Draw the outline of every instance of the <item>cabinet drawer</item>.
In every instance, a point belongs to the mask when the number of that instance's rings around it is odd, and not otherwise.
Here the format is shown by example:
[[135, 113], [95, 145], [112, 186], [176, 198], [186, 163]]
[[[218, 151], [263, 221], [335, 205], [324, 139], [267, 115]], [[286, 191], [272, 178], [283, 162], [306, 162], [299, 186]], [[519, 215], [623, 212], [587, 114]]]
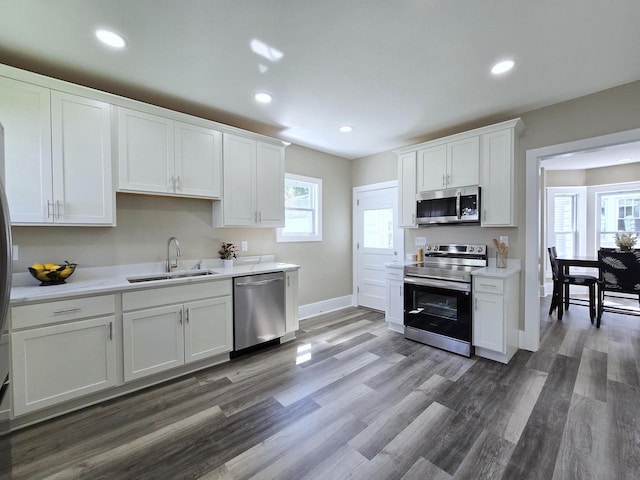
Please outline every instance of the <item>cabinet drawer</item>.
[[387, 269], [386, 275], [386, 279], [389, 281], [398, 281], [402, 282], [404, 278], [404, 271], [401, 269]]
[[87, 318], [95, 316], [113, 314], [115, 311], [115, 295], [106, 295], [93, 297], [81, 298], [13, 307], [11, 310], [12, 328], [14, 330], [50, 324], [58, 323], [81, 318]]
[[124, 293], [122, 301], [124, 311], [128, 311], [140, 309], [180, 303], [226, 295], [231, 295], [232, 291], [232, 283], [231, 279], [227, 279], [216, 281], [207, 281], [200, 283], [189, 285], [183, 285], [150, 289], [132, 292]]
[[484, 292], [491, 293], [502, 294], [504, 289], [504, 280], [495, 278], [483, 277], [475, 277], [474, 280], [474, 290], [478, 292]]

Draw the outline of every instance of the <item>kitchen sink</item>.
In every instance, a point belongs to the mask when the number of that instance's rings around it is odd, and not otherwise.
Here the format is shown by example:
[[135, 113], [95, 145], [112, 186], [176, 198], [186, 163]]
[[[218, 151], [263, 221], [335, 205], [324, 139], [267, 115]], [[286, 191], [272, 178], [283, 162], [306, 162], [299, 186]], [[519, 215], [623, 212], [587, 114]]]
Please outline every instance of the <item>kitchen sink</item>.
[[216, 275], [220, 273], [214, 271], [208, 270], [201, 270], [199, 271], [176, 272], [172, 273], [162, 273], [144, 276], [132, 277], [127, 278], [129, 283], [136, 283], [152, 281], [164, 280], [168, 280], [182, 278], [188, 278], [205, 276]]

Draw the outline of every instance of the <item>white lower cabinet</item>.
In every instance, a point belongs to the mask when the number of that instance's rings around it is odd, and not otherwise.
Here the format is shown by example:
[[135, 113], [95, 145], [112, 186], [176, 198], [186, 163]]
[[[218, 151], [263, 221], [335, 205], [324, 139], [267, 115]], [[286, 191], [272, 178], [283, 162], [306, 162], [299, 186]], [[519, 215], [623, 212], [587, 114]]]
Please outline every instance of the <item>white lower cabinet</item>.
[[123, 294], [123, 328], [124, 380], [130, 381], [177, 367], [185, 364], [231, 351], [233, 347], [231, 280], [161, 288]]
[[404, 299], [403, 268], [393, 267], [386, 266], [386, 300], [385, 319], [388, 325], [388, 329], [400, 333], [404, 333], [404, 325], [403, 321], [404, 307]]
[[473, 277], [473, 343], [476, 355], [504, 363], [508, 362], [518, 349], [519, 325], [519, 271], [513, 271], [498, 278], [494, 277], [477, 275]]
[[16, 417], [49, 406], [108, 388], [116, 385], [116, 352], [115, 341], [113, 336], [115, 317], [112, 315], [30, 329], [11, 333], [13, 409]]

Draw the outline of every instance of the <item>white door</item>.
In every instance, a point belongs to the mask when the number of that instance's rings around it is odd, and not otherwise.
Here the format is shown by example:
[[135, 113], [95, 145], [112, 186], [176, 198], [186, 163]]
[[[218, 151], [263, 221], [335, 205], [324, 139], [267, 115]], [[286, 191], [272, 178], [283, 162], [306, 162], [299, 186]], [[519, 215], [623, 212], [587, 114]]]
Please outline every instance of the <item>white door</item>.
[[284, 227], [284, 148], [268, 144], [257, 142], [257, 149], [256, 172], [256, 197], [258, 216], [258, 224], [261, 226]]
[[51, 206], [52, 196], [50, 90], [45, 88], [5, 78], [0, 77], [0, 122], [4, 125], [5, 148], [5, 168], [4, 177], [12, 224], [52, 222]]
[[172, 120], [162, 117], [119, 107], [118, 113], [119, 184], [119, 190], [158, 193], [174, 193], [174, 124]]
[[214, 130], [180, 122], [175, 122], [175, 179], [176, 193], [186, 195], [213, 198], [220, 198], [221, 178], [222, 134]]
[[386, 302], [386, 293], [385, 264], [390, 263], [396, 260], [401, 261], [403, 254], [403, 235], [398, 226], [397, 214], [398, 210], [398, 191], [396, 186], [365, 191], [356, 191], [355, 196], [354, 220], [356, 248], [355, 276], [356, 280], [356, 304], [384, 311]]
[[59, 223], [109, 225], [113, 223], [114, 190], [112, 181], [110, 104], [56, 91], [51, 91], [52, 134], [54, 222]]
[[256, 141], [242, 137], [229, 134], [223, 134], [223, 178], [224, 226], [248, 226], [255, 225], [257, 221], [257, 213], [255, 207]]
[[129, 381], [179, 366], [184, 364], [183, 305], [173, 305], [123, 314], [124, 375], [125, 381]]
[[230, 295], [216, 298], [192, 302], [184, 304], [185, 316], [185, 327], [184, 331], [185, 339], [185, 364], [233, 350], [232, 304]]
[[13, 403], [15, 415], [20, 415], [116, 385], [116, 364], [115, 343], [113, 339], [113, 316], [105, 317], [21, 331], [11, 334], [12, 363]]

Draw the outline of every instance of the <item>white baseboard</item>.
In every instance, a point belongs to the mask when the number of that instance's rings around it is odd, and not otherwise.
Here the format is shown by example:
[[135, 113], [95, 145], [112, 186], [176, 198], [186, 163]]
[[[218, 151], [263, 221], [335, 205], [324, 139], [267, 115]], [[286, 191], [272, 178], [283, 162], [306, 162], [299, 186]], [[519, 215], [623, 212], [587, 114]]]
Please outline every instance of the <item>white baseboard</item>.
[[299, 318], [303, 319], [340, 309], [353, 305], [353, 295], [348, 295], [346, 296], [333, 298], [310, 304], [299, 306]]
[[404, 334], [404, 325], [391, 322], [387, 322], [388, 330], [392, 331], [397, 333]]

